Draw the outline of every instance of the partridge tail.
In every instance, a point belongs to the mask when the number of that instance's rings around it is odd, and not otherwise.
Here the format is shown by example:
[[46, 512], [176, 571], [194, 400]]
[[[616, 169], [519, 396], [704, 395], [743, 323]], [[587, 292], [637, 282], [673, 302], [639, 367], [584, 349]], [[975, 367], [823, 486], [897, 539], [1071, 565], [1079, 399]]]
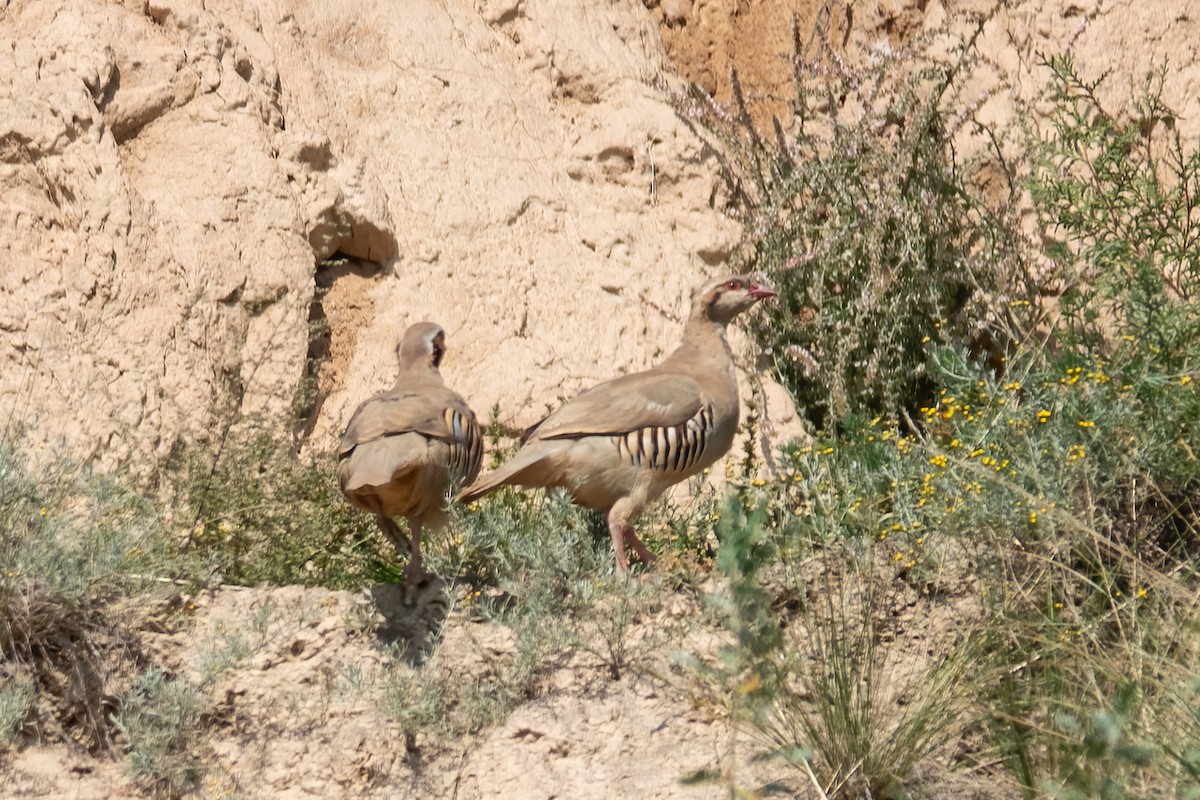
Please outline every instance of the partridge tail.
[[351, 492], [363, 487], [374, 486], [384, 486], [398, 479], [418, 464], [418, 453], [392, 438], [365, 443], [357, 447], [339, 463], [338, 473], [339, 481], [343, 492]]
[[504, 485], [519, 485], [528, 487], [545, 486], [550, 485], [546, 459], [549, 454], [541, 446], [525, 447], [515, 456], [493, 472], [480, 478], [460, 492], [455, 498], [457, 502], [468, 503], [480, 498]]

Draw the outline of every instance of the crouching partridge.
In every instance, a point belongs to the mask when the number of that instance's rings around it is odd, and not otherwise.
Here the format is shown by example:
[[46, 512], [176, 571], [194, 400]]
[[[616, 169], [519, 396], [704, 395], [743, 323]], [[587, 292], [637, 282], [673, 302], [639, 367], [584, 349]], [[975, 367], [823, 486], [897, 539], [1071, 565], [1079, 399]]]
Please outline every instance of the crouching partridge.
[[[459, 395], [446, 387], [438, 369], [445, 351], [445, 333], [439, 325], [427, 321], [408, 327], [398, 348], [399, 374], [392, 388], [363, 402], [354, 413], [340, 442], [337, 474], [341, 490], [356, 507], [375, 515], [382, 532], [400, 551], [409, 555], [405, 578], [412, 588], [423, 578], [420, 545], [423, 527], [441, 527], [447, 520], [446, 503], [449, 489], [476, 479], [482, 460], [482, 434], [474, 414]], [[394, 522], [395, 517], [405, 517], [411, 537], [411, 543]]]
[[707, 282], [695, 290], [681, 345], [654, 369], [620, 377], [589, 389], [526, 431], [521, 450], [499, 469], [467, 487], [457, 499], [467, 503], [507, 483], [524, 487], [566, 487], [577, 504], [606, 513], [619, 573], [629, 572], [625, 546], [629, 544], [646, 564], [654, 561], [651, 553], [634, 532], [633, 524], [645, 507], [674, 484], [706, 469], [729, 450], [738, 424], [739, 400], [732, 356], [726, 338], [726, 324], [761, 299], [776, 296], [771, 287], [746, 277], [725, 277]]

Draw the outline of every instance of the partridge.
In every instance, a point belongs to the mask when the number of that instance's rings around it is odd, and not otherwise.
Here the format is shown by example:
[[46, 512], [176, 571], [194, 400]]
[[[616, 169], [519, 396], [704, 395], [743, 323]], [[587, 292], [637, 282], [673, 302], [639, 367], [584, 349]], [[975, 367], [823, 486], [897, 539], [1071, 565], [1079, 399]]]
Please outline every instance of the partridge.
[[[477, 478], [482, 458], [482, 434], [474, 414], [461, 397], [445, 386], [438, 369], [445, 351], [445, 331], [436, 323], [421, 322], [407, 328], [398, 347], [399, 374], [392, 388], [361, 403], [351, 418], [339, 448], [338, 479], [341, 490], [356, 507], [375, 515], [384, 536], [409, 557], [405, 572], [409, 587], [415, 587], [423, 575], [420, 546], [423, 527], [441, 527], [447, 520], [446, 506], [448, 491]], [[410, 543], [393, 520], [404, 516], [411, 536]]]
[[529, 429], [517, 454], [497, 470], [467, 487], [456, 499], [467, 503], [505, 484], [526, 487], [565, 487], [577, 504], [606, 513], [619, 573], [629, 572], [625, 544], [630, 545], [647, 565], [654, 556], [634, 532], [633, 524], [646, 506], [673, 485], [709, 467], [730, 449], [738, 423], [739, 400], [732, 356], [726, 338], [726, 324], [762, 299], [776, 296], [772, 287], [747, 277], [725, 277], [707, 282], [694, 291], [681, 345], [654, 369], [617, 378], [585, 391]]

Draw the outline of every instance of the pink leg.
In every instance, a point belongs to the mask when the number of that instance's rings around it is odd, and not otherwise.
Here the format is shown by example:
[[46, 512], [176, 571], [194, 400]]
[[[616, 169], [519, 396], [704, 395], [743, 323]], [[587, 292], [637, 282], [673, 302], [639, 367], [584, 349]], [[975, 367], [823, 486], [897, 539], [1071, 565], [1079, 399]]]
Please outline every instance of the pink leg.
[[409, 560], [406, 569], [406, 584], [409, 589], [413, 588], [422, 580], [425, 575], [422, 564], [422, 559], [420, 551], [420, 544], [422, 524], [419, 518], [408, 518], [411, 537], [411, 544]]
[[646, 546], [635, 533], [632, 525], [630, 524], [625, 532], [625, 539], [633, 548], [637, 553], [639, 557], [646, 566], [652, 566], [656, 559], [652, 552]]
[[402, 554], [410, 551], [410, 544], [408, 539], [391, 519], [385, 516], [380, 512], [377, 516], [377, 522], [381, 530], [385, 536]]
[[615, 554], [618, 574], [627, 575], [629, 570], [624, 544], [627, 535], [632, 535], [632, 526], [625, 520], [610, 510], [608, 517], [608, 523]]

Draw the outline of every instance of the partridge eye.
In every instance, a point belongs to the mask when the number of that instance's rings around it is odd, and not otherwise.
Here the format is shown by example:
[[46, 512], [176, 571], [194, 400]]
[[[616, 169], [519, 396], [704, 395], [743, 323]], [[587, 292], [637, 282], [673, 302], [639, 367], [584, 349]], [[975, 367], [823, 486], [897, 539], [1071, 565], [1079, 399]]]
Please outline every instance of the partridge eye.
[[742, 288], [740, 282], [736, 280], [731, 280], [726, 283], [726, 288], [732, 290], [736, 290]]

